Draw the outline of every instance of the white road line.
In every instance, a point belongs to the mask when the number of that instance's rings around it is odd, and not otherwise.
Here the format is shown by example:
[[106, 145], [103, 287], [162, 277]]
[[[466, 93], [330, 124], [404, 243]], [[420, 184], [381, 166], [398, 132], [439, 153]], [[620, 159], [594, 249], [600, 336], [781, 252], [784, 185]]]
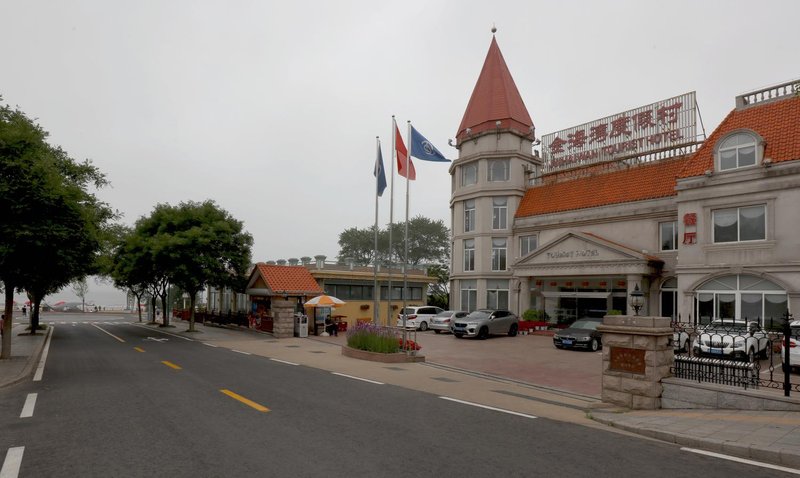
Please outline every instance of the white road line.
[[680, 450], [714, 457], [727, 460], [751, 465], [785, 472], [797, 475], [800, 475], [800, 470], [794, 468], [790, 468], [746, 459], [722, 454], [709, 451], [702, 450], [684, 447]]
[[50, 342], [54, 329], [55, 328], [51, 326], [48, 330], [48, 335], [46, 339], [42, 354], [34, 376], [33, 381], [41, 381], [43, 374], [47, 357], [49, 350]]
[[297, 366], [299, 364], [291, 362], [273, 358], [270, 358], [271, 361], [273, 361], [289, 365]]
[[349, 375], [344, 374], [336, 372], [332, 372], [332, 374], [348, 378], [366, 382], [381, 385], [385, 384], [384, 383], [367, 379]]
[[28, 418], [33, 416], [33, 414], [38, 394], [35, 393], [28, 394], [21, 413], [20, 418]]
[[219, 346], [210, 343], [204, 342], [200, 342], [204, 345], [216, 348]]
[[500, 412], [522, 417], [534, 419], [538, 417], [535, 416], [521, 413], [489, 406], [460, 400], [458, 399], [448, 397], [440, 396], [439, 398], [446, 400], [477, 407]]
[[251, 355], [251, 353], [237, 350], [235, 349], [230, 349], [234, 352], [246, 355]]
[[167, 332], [143, 325], [135, 324], [131, 324], [138, 327], [140, 327], [153, 331], [163, 334], [168, 335], [179, 338], [189, 341], [194, 341], [194, 339], [189, 338], [179, 335], [174, 334]]
[[101, 331], [114, 338], [120, 342], [124, 343], [126, 341], [125, 340], [112, 334], [104, 329], [92, 323], [91, 325]]
[[13, 447], [8, 449], [5, 460], [2, 467], [0, 470], [0, 478], [17, 478], [19, 473], [20, 468], [25, 447]]

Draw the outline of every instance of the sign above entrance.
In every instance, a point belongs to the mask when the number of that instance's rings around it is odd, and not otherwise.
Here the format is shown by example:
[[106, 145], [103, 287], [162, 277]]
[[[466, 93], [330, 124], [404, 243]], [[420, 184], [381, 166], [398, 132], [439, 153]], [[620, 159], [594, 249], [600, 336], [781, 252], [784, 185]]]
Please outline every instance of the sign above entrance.
[[695, 91], [600, 119], [554, 133], [542, 136], [542, 151], [545, 171], [554, 171], [607, 161], [623, 156], [627, 157], [646, 154], [674, 146], [680, 146], [696, 142], [696, 106]]

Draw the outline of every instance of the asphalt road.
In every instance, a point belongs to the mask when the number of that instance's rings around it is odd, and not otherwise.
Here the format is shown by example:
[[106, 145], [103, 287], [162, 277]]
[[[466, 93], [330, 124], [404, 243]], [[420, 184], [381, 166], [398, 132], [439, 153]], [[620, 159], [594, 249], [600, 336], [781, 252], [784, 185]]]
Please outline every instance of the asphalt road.
[[[321, 370], [282, 363], [160, 333], [117, 317], [89, 314], [83, 317], [69, 316], [73, 323], [55, 325], [42, 381], [25, 383], [0, 391], [0, 460], [9, 448], [17, 451], [20, 477], [95, 477], [373, 476], [589, 476], [596, 477], [697, 475], [730, 478], [734, 473], [751, 477], [781, 475], [774, 471], [680, 451], [678, 446], [542, 418], [524, 417], [447, 400], [433, 395], [394, 386], [367, 382]], [[37, 394], [33, 408], [29, 394]]]

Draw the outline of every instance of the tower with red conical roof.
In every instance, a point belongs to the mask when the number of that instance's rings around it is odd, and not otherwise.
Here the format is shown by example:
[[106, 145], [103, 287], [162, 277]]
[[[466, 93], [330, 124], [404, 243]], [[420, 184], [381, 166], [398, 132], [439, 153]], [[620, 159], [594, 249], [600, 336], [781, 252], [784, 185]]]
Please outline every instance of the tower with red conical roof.
[[510, 72], [496, 40], [493, 27], [493, 37], [481, 71], [458, 129], [455, 143], [460, 154], [450, 167], [452, 178], [451, 208], [453, 245], [451, 280], [451, 308], [470, 311], [480, 308], [507, 309], [519, 314], [519, 284], [513, 280], [510, 266], [520, 254], [520, 238], [514, 236], [512, 230], [514, 214], [527, 188], [529, 174], [537, 172], [542, 162], [532, 152], [535, 135], [534, 125]]

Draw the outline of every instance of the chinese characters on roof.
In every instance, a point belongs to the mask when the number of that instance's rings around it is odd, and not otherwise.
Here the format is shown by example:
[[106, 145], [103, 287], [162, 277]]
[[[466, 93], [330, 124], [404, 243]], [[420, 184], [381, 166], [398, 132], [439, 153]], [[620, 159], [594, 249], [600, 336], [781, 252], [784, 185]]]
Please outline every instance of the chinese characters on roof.
[[554, 133], [542, 136], [542, 150], [547, 170], [562, 169], [609, 160], [622, 155], [628, 156], [647, 153], [662, 149], [694, 142], [696, 137], [696, 113], [695, 92], [685, 94]]

